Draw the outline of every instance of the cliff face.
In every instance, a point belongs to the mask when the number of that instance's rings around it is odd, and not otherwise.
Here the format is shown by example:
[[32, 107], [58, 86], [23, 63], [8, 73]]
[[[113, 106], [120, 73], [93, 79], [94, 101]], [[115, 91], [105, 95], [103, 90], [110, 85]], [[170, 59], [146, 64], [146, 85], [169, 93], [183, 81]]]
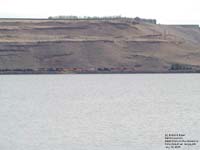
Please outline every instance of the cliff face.
[[33, 68], [33, 69], [42, 68], [96, 68], [105, 67], [110, 68], [123, 67], [132, 68], [137, 72], [167, 72], [173, 64], [180, 64], [198, 67], [200, 64], [200, 29], [196, 27], [161, 25], [142, 22], [129, 22], [117, 20], [108, 21], [96, 20], [86, 21], [88, 20], [0, 20], [0, 69]]

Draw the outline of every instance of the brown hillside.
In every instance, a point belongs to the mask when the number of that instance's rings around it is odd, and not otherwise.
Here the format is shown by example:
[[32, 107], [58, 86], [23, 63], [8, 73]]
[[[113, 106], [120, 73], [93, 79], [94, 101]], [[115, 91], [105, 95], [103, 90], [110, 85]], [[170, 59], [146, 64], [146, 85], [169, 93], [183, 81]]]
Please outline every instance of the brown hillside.
[[172, 64], [184, 64], [198, 67], [200, 64], [200, 29], [195, 26], [183, 26], [179, 25], [175, 26], [165, 25], [159, 25], [141, 22], [129, 22], [117, 20], [104, 21], [102, 20], [24, 20], [0, 20], [0, 69], [33, 68], [53, 68], [57, 67], [62, 68], [91, 68], [106, 67], [110, 68], [115, 67], [121, 67], [134, 68], [138, 72], [167, 72], [170, 68]]

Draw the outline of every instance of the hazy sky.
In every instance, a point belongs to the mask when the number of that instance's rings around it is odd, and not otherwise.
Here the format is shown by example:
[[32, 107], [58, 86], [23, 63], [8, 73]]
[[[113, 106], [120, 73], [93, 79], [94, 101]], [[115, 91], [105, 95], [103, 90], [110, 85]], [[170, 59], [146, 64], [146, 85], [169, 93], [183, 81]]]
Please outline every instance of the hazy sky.
[[135, 17], [137, 16], [145, 18], [156, 18], [159, 23], [175, 24], [200, 24], [200, 0], [0, 0], [0, 17], [24, 17], [45, 18], [49, 16], [64, 15], [90, 16], [102, 16], [119, 15], [131, 17]]

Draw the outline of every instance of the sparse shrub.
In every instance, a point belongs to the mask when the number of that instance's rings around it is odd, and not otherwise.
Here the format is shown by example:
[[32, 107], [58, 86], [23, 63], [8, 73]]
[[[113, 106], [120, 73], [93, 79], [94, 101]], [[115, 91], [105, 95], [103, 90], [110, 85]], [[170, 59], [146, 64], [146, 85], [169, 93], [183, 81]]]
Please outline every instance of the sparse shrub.
[[188, 65], [180, 64], [172, 64], [170, 70], [192, 70], [192, 67]]

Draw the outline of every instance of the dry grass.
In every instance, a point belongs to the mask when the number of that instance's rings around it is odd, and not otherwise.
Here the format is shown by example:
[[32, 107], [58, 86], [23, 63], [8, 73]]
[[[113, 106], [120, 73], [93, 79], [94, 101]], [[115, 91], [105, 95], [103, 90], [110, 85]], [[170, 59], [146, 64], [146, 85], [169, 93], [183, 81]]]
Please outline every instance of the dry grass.
[[[116, 20], [114, 21], [100, 21], [92, 20], [88, 21], [82, 20], [65, 20], [67, 21], [59, 20], [0, 20], [0, 68], [24, 68], [51, 67], [104, 67], [114, 67], [123, 66], [130, 67], [141, 66], [135, 69], [142, 70], [165, 71], [174, 63], [177, 63], [193, 65], [200, 65], [199, 57], [200, 55], [200, 30], [196, 28], [195, 29], [176, 26], [172, 26], [148, 24], [142, 23], [138, 24]], [[71, 55], [64, 55], [72, 52], [74, 53]]]

